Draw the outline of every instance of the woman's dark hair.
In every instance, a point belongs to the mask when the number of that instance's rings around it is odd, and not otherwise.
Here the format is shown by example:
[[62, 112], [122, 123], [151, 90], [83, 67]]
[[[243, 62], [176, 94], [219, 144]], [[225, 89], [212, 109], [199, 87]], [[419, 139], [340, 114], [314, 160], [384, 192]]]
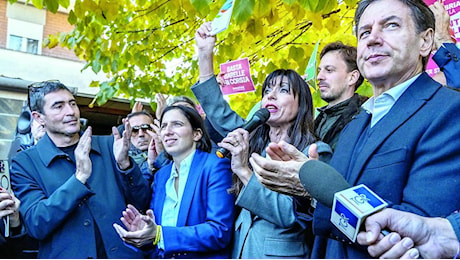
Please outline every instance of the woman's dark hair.
[[[310, 89], [308, 85], [297, 72], [289, 69], [278, 69], [269, 74], [264, 81], [262, 88], [262, 98], [266, 88], [275, 84], [277, 77], [287, 78], [291, 89], [293, 92], [294, 96], [298, 97], [298, 105], [299, 109], [296, 117], [291, 127], [288, 132], [289, 140], [290, 144], [294, 145], [297, 149], [301, 150], [305, 149], [308, 145], [318, 140], [314, 134], [314, 124], [313, 103]], [[269, 141], [269, 135], [270, 127], [266, 124], [264, 124], [254, 131], [250, 139], [250, 154], [253, 152], [261, 153]]]
[[168, 106], [172, 106], [177, 104], [178, 103], [186, 103], [190, 105], [190, 107], [196, 108], [196, 105], [194, 101], [190, 98], [186, 96], [175, 96], [168, 100]]
[[[160, 120], [160, 126], [164, 116], [166, 112], [173, 110], [179, 110], [187, 119], [190, 123], [193, 130], [201, 129], [202, 133], [202, 137], [197, 143], [197, 148], [205, 152], [210, 153], [211, 151], [211, 140], [207, 131], [204, 124], [203, 120], [199, 114], [196, 110], [185, 106], [179, 105], [175, 106], [167, 106], [162, 113]], [[165, 153], [168, 159], [173, 159], [166, 151]]]
[[[420, 33], [430, 28], [435, 29], [435, 18], [433, 13], [423, 0], [398, 0], [407, 6], [408, 6], [411, 12], [411, 16], [414, 23], [416, 27], [416, 33]], [[381, 0], [361, 0], [358, 4], [355, 14], [354, 19], [355, 29], [355, 33], [358, 34], [358, 28], [361, 17], [367, 7], [373, 3], [380, 1]], [[422, 63], [424, 70], [428, 62], [429, 56], [427, 56], [422, 58]]]
[[[289, 69], [278, 69], [269, 74], [266, 78], [262, 86], [262, 98], [264, 95], [265, 89], [276, 84], [277, 77], [287, 78], [294, 96], [298, 97], [298, 110], [297, 115], [292, 125], [288, 131], [289, 140], [287, 141], [301, 151], [304, 150], [307, 146], [317, 141], [318, 139], [314, 133], [314, 122], [313, 103], [310, 89], [308, 85], [297, 72]], [[249, 154], [256, 153], [262, 153], [269, 141], [269, 134], [270, 128], [268, 124], [264, 124], [251, 133], [249, 143]], [[238, 194], [242, 186], [242, 185], [238, 178], [235, 175], [233, 179], [234, 184], [230, 191], [234, 193]]]

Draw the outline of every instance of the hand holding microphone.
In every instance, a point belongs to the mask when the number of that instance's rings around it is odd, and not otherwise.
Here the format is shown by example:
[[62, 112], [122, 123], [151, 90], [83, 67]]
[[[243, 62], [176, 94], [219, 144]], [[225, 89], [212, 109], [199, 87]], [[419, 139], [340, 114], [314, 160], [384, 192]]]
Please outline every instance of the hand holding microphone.
[[[267, 121], [270, 115], [270, 111], [266, 108], [262, 108], [254, 113], [253, 117], [242, 126], [240, 127], [242, 128], [249, 132], [249, 133], [253, 131], [258, 127], [263, 124]], [[228, 150], [222, 147], [220, 147], [216, 152], [217, 156], [221, 158], [228, 157], [230, 153], [229, 152]]]

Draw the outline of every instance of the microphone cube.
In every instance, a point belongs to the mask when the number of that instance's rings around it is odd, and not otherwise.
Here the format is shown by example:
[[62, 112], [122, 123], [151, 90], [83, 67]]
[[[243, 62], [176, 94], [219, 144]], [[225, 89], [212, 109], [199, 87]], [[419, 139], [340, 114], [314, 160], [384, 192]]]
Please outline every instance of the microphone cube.
[[388, 204], [382, 199], [363, 184], [357, 186], [335, 193], [330, 220], [337, 228], [353, 242], [355, 242], [360, 229], [360, 227], [366, 217], [388, 206]]

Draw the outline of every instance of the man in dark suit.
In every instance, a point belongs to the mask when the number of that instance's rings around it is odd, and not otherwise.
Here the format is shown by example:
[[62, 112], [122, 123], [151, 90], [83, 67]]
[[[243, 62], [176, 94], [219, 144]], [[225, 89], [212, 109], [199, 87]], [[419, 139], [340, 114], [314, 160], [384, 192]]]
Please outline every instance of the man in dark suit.
[[[330, 165], [343, 175], [351, 186], [365, 184], [389, 203], [392, 208], [411, 212], [425, 216], [447, 216], [460, 207], [457, 191], [460, 181], [458, 170], [460, 163], [460, 130], [458, 123], [460, 104], [460, 93], [445, 87], [431, 79], [424, 71], [433, 43], [435, 22], [433, 14], [422, 0], [364, 0], [359, 3], [355, 16], [355, 20], [358, 46], [357, 64], [361, 72], [373, 86], [374, 96], [362, 106], [366, 111], [360, 113], [342, 132]], [[291, 162], [270, 161], [257, 155], [252, 155], [251, 162], [262, 183], [278, 183], [286, 188], [276, 188], [274, 184], [268, 187], [287, 193], [300, 183], [298, 179], [300, 167], [304, 173], [309, 171], [308, 167], [302, 167], [306, 159], [286, 144], [278, 145], [274, 144], [267, 151], [271, 158], [287, 160], [292, 157]], [[312, 258], [369, 258], [365, 248], [351, 242], [334, 227], [330, 221], [331, 209], [318, 202], [314, 215], [313, 232], [317, 235]]]

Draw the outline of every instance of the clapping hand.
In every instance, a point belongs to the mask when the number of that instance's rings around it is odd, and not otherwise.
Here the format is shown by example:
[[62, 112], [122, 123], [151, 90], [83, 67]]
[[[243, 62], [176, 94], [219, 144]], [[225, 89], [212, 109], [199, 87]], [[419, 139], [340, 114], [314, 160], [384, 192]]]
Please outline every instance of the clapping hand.
[[141, 247], [145, 245], [153, 243], [155, 239], [157, 228], [157, 226], [155, 222], [155, 218], [151, 209], [147, 210], [147, 215], [142, 215], [133, 205], [128, 205], [125, 211], [122, 212], [123, 217], [120, 219], [127, 229], [125, 229], [114, 222], [113, 226], [118, 234], [122, 240], [129, 244], [133, 245], [137, 247]]

